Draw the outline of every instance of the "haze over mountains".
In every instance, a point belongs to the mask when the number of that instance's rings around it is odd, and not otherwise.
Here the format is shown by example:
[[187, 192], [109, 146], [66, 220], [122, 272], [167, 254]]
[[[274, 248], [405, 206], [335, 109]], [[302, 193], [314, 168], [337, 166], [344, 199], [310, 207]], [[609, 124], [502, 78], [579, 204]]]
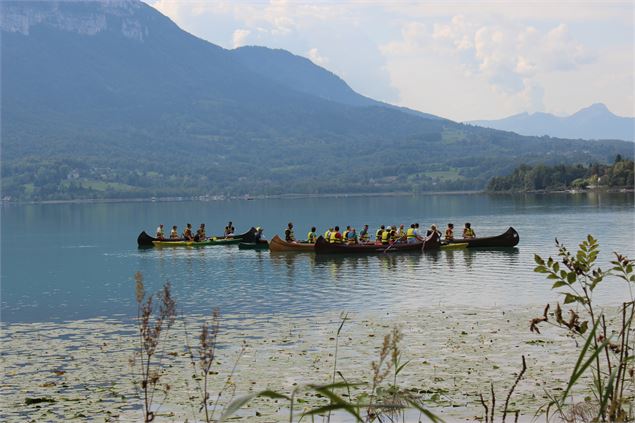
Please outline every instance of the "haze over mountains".
[[103, 2], [3, 2], [0, 25], [2, 32], [2, 195], [25, 199], [222, 194], [252, 194], [445, 190], [482, 188], [490, 177], [508, 172], [520, 163], [611, 161], [616, 154], [632, 154], [632, 144], [618, 141], [590, 142], [529, 137], [456, 123], [438, 117], [381, 103], [355, 93], [341, 78], [305, 59], [281, 50], [253, 47], [227, 50], [186, 33], [152, 7], [135, 0]]
[[519, 134], [538, 136], [546, 135], [556, 137], [578, 139], [615, 139], [635, 141], [635, 118], [629, 117], [621, 117], [614, 114], [602, 103], [596, 103], [569, 116], [563, 117], [541, 112], [531, 114], [523, 113], [496, 120], [481, 120], [471, 121], [467, 123], [485, 127], [515, 132]]

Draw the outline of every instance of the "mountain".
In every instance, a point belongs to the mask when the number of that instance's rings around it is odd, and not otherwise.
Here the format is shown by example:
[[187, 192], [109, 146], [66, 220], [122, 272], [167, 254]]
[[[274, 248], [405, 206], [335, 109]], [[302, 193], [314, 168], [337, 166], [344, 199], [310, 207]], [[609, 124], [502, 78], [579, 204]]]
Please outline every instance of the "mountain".
[[333, 73], [315, 64], [307, 58], [301, 57], [281, 49], [271, 49], [259, 46], [244, 46], [230, 51], [233, 56], [237, 58], [239, 62], [254, 72], [295, 90], [313, 95], [331, 101], [354, 106], [379, 106], [402, 111], [417, 116], [433, 119], [441, 119], [440, 117], [402, 107], [396, 106], [375, 100], [361, 95], [352, 90], [345, 81]]
[[232, 194], [253, 194], [446, 190], [482, 188], [491, 176], [502, 174], [525, 162], [611, 161], [617, 154], [630, 155], [632, 144], [616, 141], [595, 143], [519, 136], [511, 133], [463, 125], [431, 115], [378, 102], [355, 93], [342, 79], [305, 59], [280, 50], [253, 47], [227, 50], [188, 34], [153, 8], [138, 0], [0, 2], [2, 114], [2, 196], [20, 199], [51, 199]]
[[497, 120], [481, 120], [466, 122], [474, 125], [514, 132], [524, 135], [540, 136], [545, 135], [556, 137], [579, 139], [615, 139], [635, 141], [635, 118], [621, 117], [614, 114], [602, 103], [596, 103], [567, 117], [560, 117], [546, 113], [523, 113]]

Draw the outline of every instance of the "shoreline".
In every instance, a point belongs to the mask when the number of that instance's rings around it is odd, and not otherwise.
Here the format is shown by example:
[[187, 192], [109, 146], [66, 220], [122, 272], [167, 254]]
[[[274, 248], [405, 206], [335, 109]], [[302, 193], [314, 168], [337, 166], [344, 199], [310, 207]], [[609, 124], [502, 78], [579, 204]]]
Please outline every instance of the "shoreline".
[[198, 201], [202, 202], [223, 201], [247, 201], [281, 199], [343, 198], [382, 197], [411, 197], [439, 195], [443, 196], [462, 195], [505, 195], [509, 196], [528, 195], [572, 195], [598, 193], [623, 194], [635, 193], [635, 189], [629, 188], [617, 188], [613, 189], [575, 190], [545, 190], [523, 191], [489, 191], [485, 190], [441, 191], [429, 191], [416, 193], [408, 192], [347, 193], [334, 193], [312, 194], [293, 193], [270, 195], [219, 196], [161, 197], [119, 198], [99, 198], [89, 199], [55, 200], [27, 201], [1, 200], [2, 206], [9, 205], [71, 204], [127, 203], [166, 202], [177, 202]]

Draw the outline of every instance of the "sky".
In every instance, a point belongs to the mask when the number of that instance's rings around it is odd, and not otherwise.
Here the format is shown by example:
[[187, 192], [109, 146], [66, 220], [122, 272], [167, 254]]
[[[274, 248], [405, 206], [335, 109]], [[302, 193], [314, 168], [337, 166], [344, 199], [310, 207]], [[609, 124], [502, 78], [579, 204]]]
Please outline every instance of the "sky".
[[635, 116], [634, 95], [635, 62], [634, 45], [635, 1], [464, 1], [352, 0], [347, 1], [237, 0], [145, 0], [193, 35], [228, 49], [251, 45], [281, 48], [305, 57], [340, 76], [356, 91], [369, 97], [459, 121], [500, 118], [523, 112], [545, 112], [566, 116], [594, 103], [605, 103], [612, 112], [622, 116]]

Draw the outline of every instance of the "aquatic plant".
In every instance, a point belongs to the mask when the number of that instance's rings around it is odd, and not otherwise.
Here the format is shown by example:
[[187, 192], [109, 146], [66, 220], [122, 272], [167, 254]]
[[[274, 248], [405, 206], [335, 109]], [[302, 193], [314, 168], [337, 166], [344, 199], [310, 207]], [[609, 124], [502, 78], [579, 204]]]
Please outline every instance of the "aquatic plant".
[[[137, 319], [137, 326], [139, 334], [137, 350], [134, 354], [132, 364], [139, 369], [137, 382], [143, 398], [143, 412], [144, 422], [150, 422], [154, 420], [155, 414], [153, 407], [156, 392], [160, 387], [165, 397], [171, 387], [167, 384], [159, 386], [163, 369], [161, 363], [162, 356], [157, 354], [157, 349], [162, 339], [175, 321], [176, 315], [176, 303], [172, 297], [170, 283], [166, 282], [161, 290], [154, 295], [146, 296], [142, 274], [138, 271], [135, 275], [135, 294], [138, 312]], [[155, 309], [153, 301], [155, 295], [159, 303], [159, 309]]]
[[[328, 404], [320, 405], [305, 411], [301, 415], [300, 420], [306, 417], [313, 419], [316, 415], [323, 415], [329, 422], [332, 411], [341, 411], [352, 417], [355, 421], [365, 423], [388, 420], [395, 421], [407, 409], [415, 409], [435, 423], [444, 421], [425, 408], [419, 399], [406, 390], [400, 388], [397, 383], [397, 376], [409, 362], [402, 363], [399, 342], [403, 339], [400, 329], [396, 327], [384, 337], [378, 360], [371, 363], [372, 379], [369, 390], [361, 393], [352, 401], [352, 389], [361, 388], [368, 384], [349, 382], [337, 368], [338, 339], [344, 324], [348, 319], [348, 314], [343, 314], [335, 338], [336, 342], [332, 383], [323, 385], [311, 384], [297, 386], [289, 395], [271, 390], [267, 390], [251, 394], [237, 399], [228, 405], [221, 417], [221, 422], [229, 419], [242, 407], [254, 399], [260, 397], [275, 399], [283, 399], [289, 402], [289, 422], [293, 423], [295, 415], [296, 398], [302, 391], [308, 391], [329, 400]], [[380, 386], [386, 380], [392, 371], [393, 376], [391, 385], [386, 388]], [[335, 374], [340, 376], [342, 382], [335, 382]], [[345, 390], [347, 399], [338, 391]]]
[[[485, 414], [483, 419], [485, 423], [493, 423], [494, 421], [496, 401], [494, 386], [493, 382], [490, 382], [490, 399], [486, 402], [481, 392], [479, 394], [479, 398], [482, 406], [483, 406]], [[501, 421], [505, 423], [509, 407], [509, 402], [514, 391], [527, 370], [525, 357], [523, 354], [522, 359], [522, 367], [513, 384], [507, 394], [503, 409], [503, 412]], [[514, 421], [517, 422], [519, 417], [520, 411], [516, 409]], [[489, 407], [488, 404], [491, 400], [491, 404]]]
[[[596, 263], [599, 252], [599, 242], [589, 234], [574, 255], [556, 239], [558, 259], [550, 258], [546, 260], [535, 254], [535, 272], [546, 274], [548, 280], [553, 281], [552, 289], [562, 289], [563, 305], [571, 305], [575, 307], [565, 311], [558, 302], [553, 313], [549, 313], [549, 305], [546, 306], [542, 316], [532, 319], [529, 327], [532, 332], [540, 333], [539, 325], [546, 323], [564, 330], [573, 337], [579, 339], [582, 345], [567, 385], [559, 396], [548, 393], [550, 401], [546, 408], [547, 418], [553, 407], [564, 421], [573, 421], [594, 411], [595, 419], [601, 421], [631, 421], [634, 417], [633, 408], [635, 373], [633, 352], [635, 347], [632, 324], [635, 311], [633, 292], [635, 277], [632, 259], [614, 252], [615, 259], [611, 261], [612, 268], [604, 272]], [[593, 294], [603, 281], [611, 276], [624, 281], [630, 294], [630, 300], [622, 303], [616, 315], [611, 316], [593, 302]], [[591, 389], [593, 396], [586, 398], [586, 407], [575, 403], [566, 405], [574, 385], [588, 372], [592, 377]]]
[[[214, 403], [210, 405], [209, 377], [212, 373], [211, 369], [215, 361], [218, 342], [218, 338], [220, 331], [220, 313], [218, 309], [214, 309], [212, 313], [212, 318], [211, 322], [204, 321], [201, 326], [198, 345], [196, 349], [191, 346], [187, 329], [186, 320], [183, 316], [183, 323], [185, 332], [186, 346], [189, 356], [191, 365], [196, 373], [192, 376], [196, 382], [197, 389], [201, 398], [201, 403], [196, 414], [203, 412], [206, 423], [214, 422], [214, 416], [220, 401], [224, 393], [231, 388], [234, 388], [233, 377], [237, 366], [241, 358], [245, 351], [245, 344], [242, 345], [232, 369], [223, 386], [218, 392]], [[232, 389], [232, 394], [231, 400], [236, 389]], [[197, 421], [197, 415], [193, 418]]]

